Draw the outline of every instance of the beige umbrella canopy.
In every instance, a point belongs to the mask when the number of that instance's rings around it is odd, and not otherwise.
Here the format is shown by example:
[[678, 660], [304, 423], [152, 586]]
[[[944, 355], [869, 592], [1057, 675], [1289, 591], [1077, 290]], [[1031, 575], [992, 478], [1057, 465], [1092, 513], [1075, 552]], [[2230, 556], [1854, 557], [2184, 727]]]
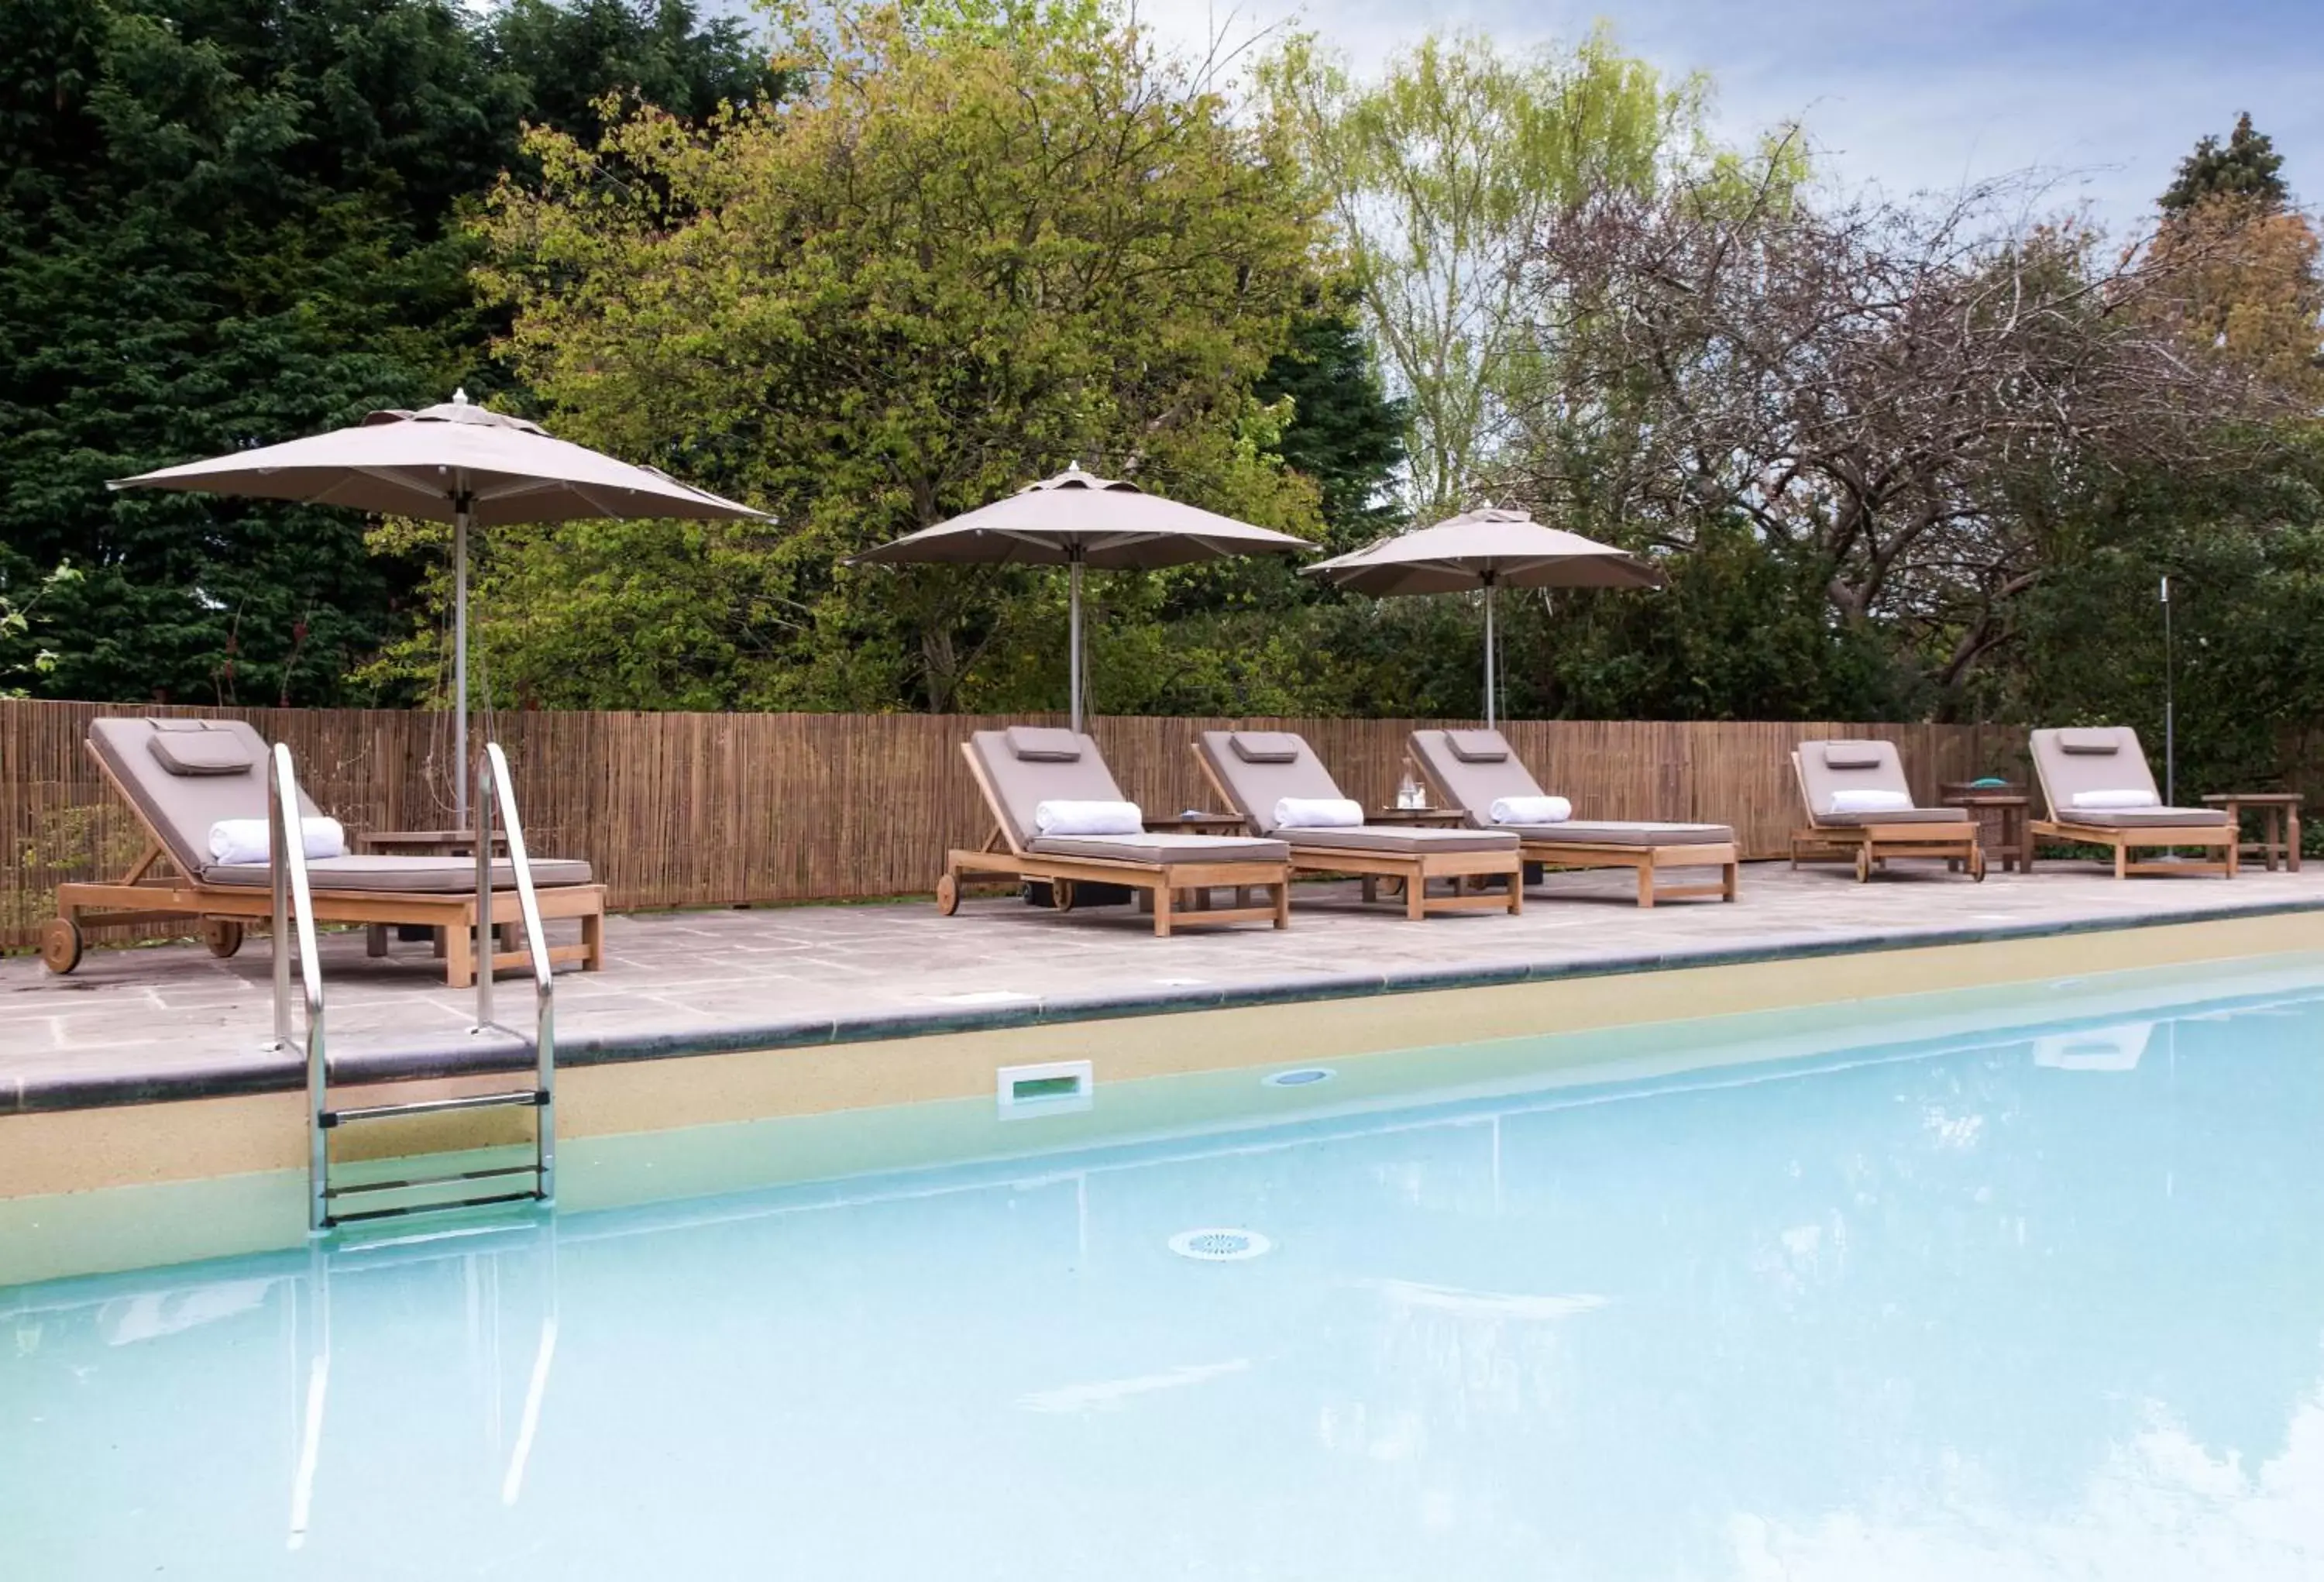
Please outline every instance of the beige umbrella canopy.
[[1075, 730], [1083, 725], [1081, 590], [1084, 569], [1159, 569], [1239, 554], [1306, 552], [1314, 547], [1305, 541], [1148, 494], [1129, 482], [1104, 479], [1082, 471], [1077, 465], [999, 501], [855, 556], [856, 563], [979, 563], [1064, 565], [1069, 568], [1069, 645], [1071, 718]]
[[1535, 521], [1525, 511], [1485, 506], [1432, 526], [1381, 540], [1363, 549], [1302, 569], [1373, 596], [1439, 594], [1482, 589], [1485, 596], [1485, 717], [1489, 726], [1496, 722], [1494, 603], [1498, 587], [1650, 588], [1663, 584], [1660, 573], [1621, 550]]
[[653, 468], [627, 464], [549, 435], [536, 423], [474, 406], [457, 391], [453, 401], [415, 412], [375, 411], [355, 426], [112, 481], [109, 488], [154, 488], [296, 501], [452, 523], [455, 526], [455, 698], [462, 763], [454, 770], [456, 818], [464, 828], [466, 820], [467, 664], [467, 539], [469, 527], [598, 518], [742, 519], [761, 516], [761, 512], [678, 481]]

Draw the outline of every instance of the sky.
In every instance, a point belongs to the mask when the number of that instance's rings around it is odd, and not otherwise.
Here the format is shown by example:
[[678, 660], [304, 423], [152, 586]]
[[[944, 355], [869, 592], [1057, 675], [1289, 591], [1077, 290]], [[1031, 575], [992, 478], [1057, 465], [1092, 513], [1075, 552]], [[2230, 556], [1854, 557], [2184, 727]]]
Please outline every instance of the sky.
[[1674, 73], [1704, 70], [1713, 82], [1716, 129], [1738, 142], [1783, 120], [1803, 120], [1827, 173], [1847, 187], [1875, 184], [1896, 199], [2037, 168], [2056, 180], [2059, 203], [2086, 203], [2109, 228], [2135, 228], [2201, 134], [2227, 135], [2243, 109], [2286, 157], [2283, 174], [2304, 206], [2324, 205], [2324, 0], [1137, 0], [1139, 14], [1165, 35], [1189, 44], [1286, 24], [1308, 27], [1368, 72], [1430, 28], [1473, 28], [1513, 45], [1573, 41], [1603, 19], [1624, 48]]

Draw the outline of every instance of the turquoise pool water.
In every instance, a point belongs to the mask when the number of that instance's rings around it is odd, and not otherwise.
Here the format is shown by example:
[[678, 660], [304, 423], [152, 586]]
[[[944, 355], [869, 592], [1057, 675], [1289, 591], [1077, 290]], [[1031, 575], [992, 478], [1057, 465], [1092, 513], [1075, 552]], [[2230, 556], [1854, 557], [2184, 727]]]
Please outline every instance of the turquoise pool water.
[[[14, 1578], [1288, 1578], [1927, 1579], [2314, 1577], [2324, 1562], [2324, 993], [2150, 1007], [2135, 1016], [1838, 1049], [1804, 1059], [1615, 1084], [1583, 1083], [1331, 1110], [1355, 1074], [1315, 1086], [1266, 1124], [984, 1164], [502, 1224], [478, 1235], [282, 1254], [0, 1291], [0, 1574]], [[1204, 1227], [1258, 1233], [1258, 1255], [1204, 1262], [1173, 1252], [1173, 1237]]]

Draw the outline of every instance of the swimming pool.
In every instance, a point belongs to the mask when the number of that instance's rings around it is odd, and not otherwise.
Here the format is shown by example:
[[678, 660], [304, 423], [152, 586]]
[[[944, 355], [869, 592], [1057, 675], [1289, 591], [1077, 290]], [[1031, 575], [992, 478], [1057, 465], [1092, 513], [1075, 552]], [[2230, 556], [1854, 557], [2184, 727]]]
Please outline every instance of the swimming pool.
[[1491, 1090], [1432, 1091], [1425, 1056], [1283, 1089], [1238, 1072], [1250, 1113], [1146, 1137], [1026, 1157], [516, 1221], [385, 1244], [343, 1244], [0, 1291], [0, 1574], [30, 1577], [170, 1577], [1529, 1578], [2293, 1577], [2324, 1568], [2324, 976], [2052, 1022], [1857, 1041], [1802, 1056], [1615, 1081], [1526, 1079], [1526, 1050], [1505, 1051]]

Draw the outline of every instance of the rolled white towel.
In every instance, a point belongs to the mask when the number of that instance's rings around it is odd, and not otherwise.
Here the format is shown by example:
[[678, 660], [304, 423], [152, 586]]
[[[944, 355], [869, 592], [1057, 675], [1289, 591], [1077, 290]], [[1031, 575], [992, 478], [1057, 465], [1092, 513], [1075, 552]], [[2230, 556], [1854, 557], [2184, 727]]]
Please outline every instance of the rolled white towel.
[[[208, 837], [212, 861], [222, 865], [265, 865], [272, 860], [269, 822], [262, 818], [219, 820], [211, 826]], [[333, 858], [346, 856], [346, 842], [343, 825], [334, 818], [316, 817], [301, 819], [303, 853], [308, 859]]]
[[1128, 801], [1058, 800], [1039, 801], [1036, 809], [1035, 823], [1038, 834], [1058, 836], [1092, 836], [1143, 834], [1142, 812], [1137, 805]]
[[1320, 828], [1360, 827], [1364, 822], [1363, 810], [1359, 802], [1350, 799], [1285, 798], [1278, 800], [1273, 810], [1273, 823], [1278, 828]]
[[2153, 791], [2125, 789], [2083, 791], [2073, 793], [2070, 803], [2073, 808], [2096, 810], [2147, 809], [2161, 806], [2159, 798]]
[[1866, 814], [1910, 810], [1915, 806], [1909, 792], [1880, 788], [1852, 788], [1835, 791], [1831, 797], [1831, 813]]
[[1540, 825], [1560, 823], [1570, 820], [1572, 814], [1571, 801], [1561, 795], [1508, 797], [1495, 799], [1489, 810], [1489, 822], [1498, 825]]

